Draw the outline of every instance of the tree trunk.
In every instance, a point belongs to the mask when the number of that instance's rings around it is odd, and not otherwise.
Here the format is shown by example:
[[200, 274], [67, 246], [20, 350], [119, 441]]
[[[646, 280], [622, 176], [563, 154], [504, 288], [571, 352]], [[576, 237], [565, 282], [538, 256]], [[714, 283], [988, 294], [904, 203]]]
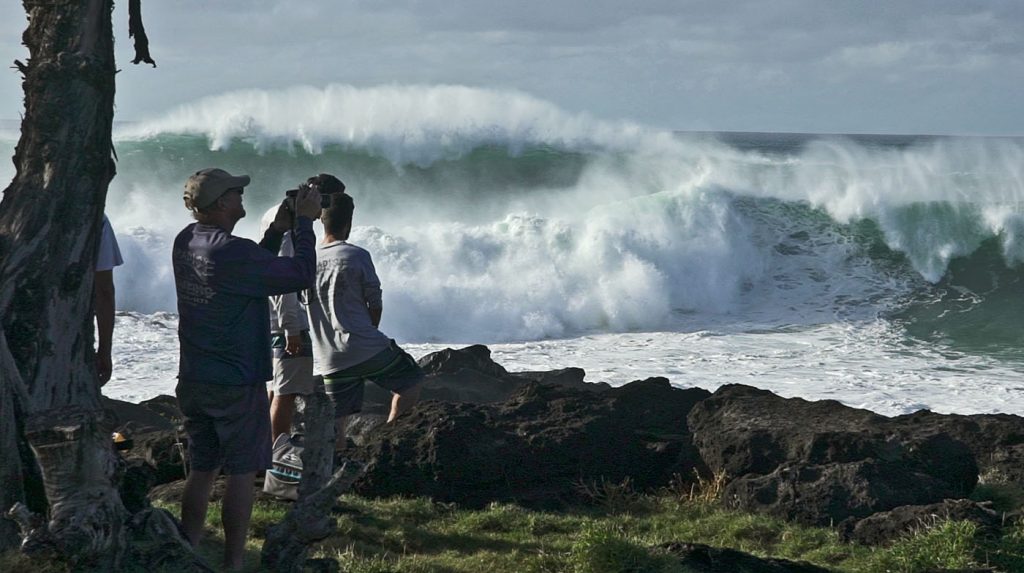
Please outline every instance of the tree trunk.
[[[112, 0], [60, 0], [45, 2], [23, 1], [30, 22], [22, 38], [31, 55], [26, 64], [16, 63], [24, 75], [25, 111], [14, 159], [16, 173], [0, 204], [0, 338], [0, 350], [9, 350], [10, 359], [0, 360], [0, 416], [14, 410], [16, 424], [0, 421], [0, 440], [7, 459], [12, 455], [7, 447], [22, 429], [40, 463], [51, 512], [50, 528], [59, 548], [75, 552], [78, 559], [106, 559], [123, 553], [124, 537], [121, 528], [126, 516], [114, 486], [114, 457], [108, 430], [103, 427], [93, 350], [92, 297], [96, 253], [107, 187], [114, 174], [111, 140], [115, 70], [111, 22]], [[4, 492], [3, 501], [8, 504], [20, 492]], [[67, 463], [80, 464], [70, 472]]]
[[335, 437], [334, 420], [334, 410], [328, 397], [322, 391], [301, 398], [305, 432], [303, 442], [304, 449], [301, 455], [303, 470], [299, 488], [299, 497], [281, 522], [268, 527], [261, 555], [261, 563], [265, 569], [278, 573], [296, 573], [308, 570], [307, 555], [309, 547], [314, 543], [323, 540], [336, 530], [336, 522], [332, 516], [332, 510], [339, 496], [350, 488], [366, 469], [360, 464], [349, 462], [332, 475]]
[[327, 538], [336, 530], [336, 521], [330, 514], [339, 496], [350, 489], [364, 472], [365, 466], [356, 462], [346, 462], [321, 489], [295, 502], [282, 521], [267, 528], [265, 541], [261, 551], [261, 565], [268, 570], [278, 573], [297, 573], [307, 570], [307, 553], [312, 544]]
[[316, 392], [309, 395], [299, 397], [304, 421], [303, 450], [301, 457], [303, 466], [302, 479], [299, 484], [298, 493], [300, 501], [320, 490], [332, 478], [335, 446], [335, 425], [333, 404], [324, 392]]
[[[21, 396], [21, 401], [25, 401], [24, 390], [14, 362], [11, 356], [4, 337], [0, 336], [0, 403], [0, 516], [13, 506], [24, 501], [25, 495], [21, 458], [18, 437], [20, 433], [17, 422], [19, 417], [15, 406]], [[13, 521], [0, 518], [0, 553], [18, 546], [20, 540], [17, 527]]]

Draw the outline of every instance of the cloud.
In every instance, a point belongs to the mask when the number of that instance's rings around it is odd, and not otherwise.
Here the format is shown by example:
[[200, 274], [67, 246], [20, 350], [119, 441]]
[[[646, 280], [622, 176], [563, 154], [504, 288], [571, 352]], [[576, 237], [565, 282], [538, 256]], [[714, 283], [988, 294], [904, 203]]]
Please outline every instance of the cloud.
[[[160, 66], [155, 71], [127, 65], [132, 49], [126, 35], [124, 4], [114, 6], [118, 59], [125, 70], [118, 77], [118, 112], [125, 120], [158, 113], [177, 104], [232, 90], [343, 83], [364, 87], [393, 84], [452, 84], [524, 91], [568, 109], [611, 119], [629, 119], [671, 128], [894, 131], [1007, 130], [1024, 133], [1024, 120], [1008, 102], [1024, 88], [1024, 3], [1014, 0], [902, 0], [898, 2], [794, 0], [639, 0], [523, 0], [517, 3], [488, 0], [426, 1], [314, 0], [298, 3], [281, 0], [180, 0], [142, 4], [153, 53]], [[20, 6], [13, 2], [0, 7], [1, 59], [24, 57], [17, 40], [24, 22]], [[985, 96], [990, 111], [928, 119], [924, 114], [931, 101], [975, 100]], [[0, 87], [0, 117], [15, 118], [20, 107], [18, 79], [11, 73]]]

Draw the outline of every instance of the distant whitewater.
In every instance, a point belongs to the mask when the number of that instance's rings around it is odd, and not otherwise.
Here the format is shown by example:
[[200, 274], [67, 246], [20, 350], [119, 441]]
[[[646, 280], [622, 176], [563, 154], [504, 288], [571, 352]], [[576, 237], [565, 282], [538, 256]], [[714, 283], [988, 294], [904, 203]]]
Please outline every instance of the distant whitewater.
[[235, 232], [253, 238], [259, 216], [296, 183], [317, 172], [335, 173], [345, 181], [357, 204], [352, 241], [372, 251], [384, 286], [384, 330], [419, 354], [448, 345], [487, 342], [510, 370], [584, 366], [590, 380], [620, 384], [639, 377], [666, 375], [677, 385], [708, 387], [736, 381], [809, 398], [831, 397], [888, 414], [928, 407], [946, 412], [1024, 411], [1024, 139], [1008, 138], [681, 133], [570, 113], [522, 93], [451, 86], [395, 86], [366, 89], [332, 86], [228, 93], [183, 106], [152, 120], [117, 127], [118, 175], [110, 187], [107, 212], [117, 229], [127, 265], [116, 273], [119, 307], [115, 378], [107, 393], [137, 399], [172, 390], [177, 350], [169, 241], [190, 220], [181, 203], [181, 186], [190, 172], [212, 165], [253, 176], [244, 198], [249, 215]]

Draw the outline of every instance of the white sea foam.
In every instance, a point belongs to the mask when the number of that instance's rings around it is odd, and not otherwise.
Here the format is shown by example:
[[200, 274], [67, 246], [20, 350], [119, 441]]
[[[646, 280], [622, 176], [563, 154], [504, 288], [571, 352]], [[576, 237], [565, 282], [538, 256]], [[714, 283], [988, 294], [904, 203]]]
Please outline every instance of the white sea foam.
[[[900, 413], [924, 406], [946, 412], [1021, 411], [1020, 366], [924, 345], [905, 345], [897, 325], [879, 319], [905, 302], [906, 296], [941, 278], [953, 258], [971, 253], [986, 239], [997, 239], [1008, 265], [1024, 262], [1024, 146], [1019, 139], [952, 138], [924, 139], [902, 146], [874, 146], [842, 137], [819, 138], [791, 150], [740, 149], [705, 135], [690, 135], [568, 112], [522, 93], [452, 86], [391, 86], [364, 88], [336, 86], [236, 92], [197, 101], [146, 122], [118, 127], [119, 173], [111, 187], [107, 205], [128, 263], [116, 276], [121, 314], [118, 319], [117, 369], [107, 393], [137, 399], [171, 391], [177, 351], [173, 322], [174, 292], [169, 270], [169, 241], [190, 220], [181, 205], [180, 188], [189, 171], [214, 164], [260, 171], [245, 196], [250, 215], [236, 233], [254, 237], [257, 215], [275, 201], [279, 190], [318, 170], [341, 171], [358, 203], [353, 241], [372, 252], [385, 288], [384, 330], [420, 354], [447, 344], [490, 342], [500, 363], [514, 369], [584, 366], [593, 380], [615, 382], [663, 374], [677, 384], [713, 388], [728, 382], [746, 382], [788, 395], [838, 399], [885, 413]], [[573, 176], [549, 181], [511, 180], [498, 187], [480, 186], [473, 151], [489, 145], [513, 159], [541, 150], [541, 168], [554, 162]], [[910, 266], [877, 260], [855, 226], [867, 220], [890, 248], [905, 254]], [[11, 167], [0, 163], [0, 177], [14, 175]], [[514, 164], [527, 172], [538, 163]]]
[[1024, 250], [1018, 240], [1024, 215], [1024, 146], [1018, 138], [937, 138], [902, 148], [866, 146], [840, 136], [815, 139], [797, 154], [772, 157], [756, 151], [739, 151], [707, 137], [676, 136], [667, 131], [626, 122], [601, 121], [582, 113], [570, 113], [523, 93], [456, 86], [385, 86], [373, 88], [332, 85], [323, 88], [299, 87], [282, 90], [247, 90], [205, 98], [148, 121], [118, 127], [117, 136], [123, 142], [169, 134], [205, 135], [212, 150], [224, 150], [240, 139], [252, 143], [258, 151], [294, 146], [316, 155], [332, 144], [386, 156], [399, 170], [406, 165], [426, 166], [460, 157], [482, 145], [501, 145], [513, 154], [534, 145], [594, 153], [597, 158], [616, 153], [618, 161], [594, 161], [570, 196], [591, 208], [596, 201], [667, 191], [693, 194], [719, 188], [738, 194], [805, 202], [823, 209], [836, 221], [845, 223], [869, 217], [880, 225], [891, 248], [907, 253], [917, 270], [929, 281], [939, 280], [951, 258], [972, 252], [984, 238], [1000, 235], [1010, 262], [1021, 260]]
[[[940, 279], [952, 257], [970, 254], [985, 238], [999, 236], [1010, 263], [1024, 256], [1020, 240], [1024, 147], [1015, 139], [938, 139], [900, 148], [867, 146], [842, 138], [815, 139], [798, 151], [777, 154], [733, 148], [707, 136], [674, 135], [662, 130], [569, 113], [524, 94], [453, 86], [389, 86], [365, 89], [336, 85], [322, 88], [235, 92], [201, 100], [152, 120], [118, 128], [121, 147], [148, 155], [145, 171], [134, 171], [130, 152], [111, 189], [107, 212], [126, 235], [127, 251], [141, 270], [117, 278], [131, 311], [174, 310], [166, 251], [174, 232], [189, 222], [176, 191], [184, 175], [177, 159], [191, 140], [166, 139], [169, 134], [201, 134], [213, 150], [200, 155], [206, 162], [253, 160], [277, 147], [297, 146], [328, 161], [344, 161], [346, 151], [328, 150], [331, 144], [384, 156], [397, 170], [385, 179], [368, 175], [352, 189], [359, 205], [353, 241], [369, 248], [378, 262], [395, 336], [416, 341], [494, 342], [571, 336], [583, 333], [698, 328], [720, 316], [757, 316], [767, 325], [836, 320], [837, 316], [877, 317], [914, 286], [915, 277], [880, 272], [843, 226], [867, 217], [876, 223], [890, 248], [906, 253], [914, 269], [928, 282]], [[582, 153], [585, 161], [573, 181], [554, 187], [477, 188], [458, 177], [475, 169], [465, 154], [484, 145], [496, 145], [513, 155], [532, 147]], [[401, 175], [406, 166], [450, 165], [462, 159], [464, 165], [443, 180], [452, 192], [439, 194], [420, 179]], [[269, 174], [294, 179], [305, 176], [292, 165], [298, 158], [267, 155]], [[261, 213], [271, 199], [256, 180], [246, 199], [250, 212]], [[139, 139], [158, 142], [168, 161], [157, 162], [148, 148], [128, 146]], [[255, 237], [254, 217], [240, 223], [237, 233]], [[802, 205], [820, 209], [823, 215], [813, 222]], [[567, 161], [556, 153], [544, 161]]]
[[[512, 371], [557, 369], [572, 366], [585, 368], [588, 381], [621, 385], [629, 381], [654, 376], [665, 376], [677, 387], [701, 387], [712, 391], [724, 384], [740, 383], [768, 389], [786, 397], [838, 400], [853, 407], [869, 409], [887, 415], [899, 415], [922, 409], [961, 414], [1001, 412], [1024, 415], [1024, 367], [1004, 364], [992, 359], [923, 347], [906, 347], [900, 343], [900, 333], [883, 320], [852, 323], [836, 323], [769, 333], [750, 332], [733, 325], [728, 329], [688, 332], [654, 332], [605, 334], [491, 346], [493, 359]], [[115, 331], [113, 379], [103, 389], [107, 396], [136, 402], [174, 391], [177, 360], [176, 318], [169, 314], [144, 315], [120, 312]], [[444, 348], [445, 344], [413, 344], [401, 342], [416, 357]]]

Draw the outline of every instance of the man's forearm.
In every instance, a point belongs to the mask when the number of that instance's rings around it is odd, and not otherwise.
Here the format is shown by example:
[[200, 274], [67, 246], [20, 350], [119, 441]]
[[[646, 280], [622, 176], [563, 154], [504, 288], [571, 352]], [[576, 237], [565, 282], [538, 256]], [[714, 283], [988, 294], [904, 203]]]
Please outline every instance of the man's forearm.
[[284, 236], [284, 231], [277, 230], [272, 224], [265, 232], [258, 245], [276, 256], [279, 252]]
[[382, 306], [377, 308], [369, 308], [369, 312], [372, 325], [378, 328], [381, 321], [382, 315]]

